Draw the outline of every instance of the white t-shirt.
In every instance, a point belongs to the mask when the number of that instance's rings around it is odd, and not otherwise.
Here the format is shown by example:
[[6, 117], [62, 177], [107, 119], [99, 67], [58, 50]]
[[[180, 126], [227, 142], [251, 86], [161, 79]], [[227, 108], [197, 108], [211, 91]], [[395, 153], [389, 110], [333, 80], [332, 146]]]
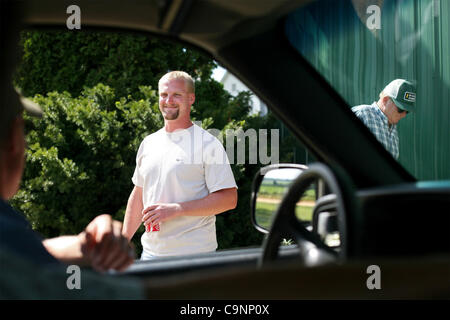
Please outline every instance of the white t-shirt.
[[[177, 203], [200, 199], [215, 191], [228, 188], [237, 188], [233, 174], [225, 151], [219, 140], [205, 130], [194, 124], [190, 127], [170, 133], [163, 128], [145, 138], [140, 145], [136, 159], [136, 166], [132, 180], [135, 185], [143, 188], [143, 204], [144, 208], [156, 203]], [[215, 222], [215, 216], [183, 216], [161, 223], [159, 231], [145, 232], [140, 239], [145, 253], [157, 256], [170, 256], [209, 252], [216, 250], [217, 246]]]

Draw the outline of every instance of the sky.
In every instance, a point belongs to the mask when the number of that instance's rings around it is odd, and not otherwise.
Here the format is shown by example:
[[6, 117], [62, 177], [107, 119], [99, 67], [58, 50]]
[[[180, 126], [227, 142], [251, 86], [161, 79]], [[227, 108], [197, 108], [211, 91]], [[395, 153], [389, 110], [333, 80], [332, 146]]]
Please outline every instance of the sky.
[[280, 169], [276, 169], [268, 172], [265, 176], [265, 178], [272, 179], [293, 180], [302, 172], [302, 170], [294, 168], [284, 168]]
[[217, 68], [213, 70], [213, 72], [212, 76], [216, 81], [220, 82], [223, 76], [226, 71], [227, 70], [219, 66]]

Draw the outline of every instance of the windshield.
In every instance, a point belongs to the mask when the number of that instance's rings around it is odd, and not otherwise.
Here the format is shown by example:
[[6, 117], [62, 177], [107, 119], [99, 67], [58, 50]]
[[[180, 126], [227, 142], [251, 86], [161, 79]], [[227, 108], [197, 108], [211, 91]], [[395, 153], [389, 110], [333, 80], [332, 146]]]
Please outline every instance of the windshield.
[[449, 31], [450, 2], [435, 0], [412, 1], [404, 0], [377, 1], [363, 0], [324, 1], [314, 2], [291, 13], [286, 20], [285, 31], [287, 38], [297, 50], [334, 88], [344, 99], [357, 117], [362, 121], [394, 158], [419, 180], [433, 180], [450, 179], [450, 169], [448, 165], [450, 157], [450, 136], [448, 126], [450, 119], [450, 42]]

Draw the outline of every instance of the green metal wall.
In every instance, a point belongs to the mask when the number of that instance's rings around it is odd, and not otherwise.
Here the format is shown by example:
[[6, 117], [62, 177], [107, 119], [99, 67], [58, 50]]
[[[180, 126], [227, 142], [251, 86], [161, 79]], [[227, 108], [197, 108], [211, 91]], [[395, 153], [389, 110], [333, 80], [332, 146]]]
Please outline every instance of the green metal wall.
[[294, 45], [322, 74], [351, 106], [362, 104], [370, 104], [378, 99], [378, 95], [387, 83], [396, 78], [404, 78], [417, 81], [417, 112], [409, 115], [398, 124], [400, 144], [400, 161], [404, 167], [420, 180], [450, 179], [450, 24], [450, 0], [407, 0], [363, 1], [366, 5], [383, 3], [381, 9], [381, 30], [369, 30], [366, 26], [366, 20], [370, 15], [363, 12], [357, 15], [351, 1], [336, 1], [332, 0], [314, 3], [295, 14], [295, 23], [286, 22], [286, 31], [290, 36], [295, 35]]

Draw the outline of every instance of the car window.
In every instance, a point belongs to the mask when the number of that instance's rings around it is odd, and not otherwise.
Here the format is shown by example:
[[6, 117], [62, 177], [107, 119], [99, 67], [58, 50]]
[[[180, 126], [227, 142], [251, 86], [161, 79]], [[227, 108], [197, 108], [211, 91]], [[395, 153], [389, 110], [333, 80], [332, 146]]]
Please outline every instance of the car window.
[[[217, 62], [194, 49], [140, 34], [96, 31], [40, 30], [22, 31], [20, 43], [22, 53], [13, 84], [24, 94], [38, 103], [45, 112], [40, 120], [25, 115], [27, 138], [26, 165], [21, 188], [12, 201], [13, 206], [25, 214], [35, 230], [42, 234], [45, 238], [80, 232], [92, 218], [101, 213], [108, 213], [123, 222], [128, 198], [133, 188], [132, 176], [136, 166], [136, 155], [143, 139], [164, 126], [158, 103], [158, 79], [169, 70], [185, 70], [195, 79], [196, 99], [191, 112], [192, 120], [218, 138], [225, 148], [238, 188], [238, 204], [236, 208], [216, 217], [218, 250], [261, 245], [262, 236], [251, 224], [249, 208], [252, 178], [261, 166], [282, 162], [307, 164], [314, 161], [314, 157], [267, 108], [265, 104], [234, 76], [224, 69], [220, 78], [213, 76], [219, 68]], [[138, 258], [142, 252], [141, 237], [145, 227], [141, 225], [133, 238]]]
[[450, 39], [448, 35], [450, 10], [450, 2], [437, 0], [411, 1], [390, 0], [386, 1], [324, 1], [314, 2], [291, 13], [285, 21], [285, 34], [291, 44], [332, 86], [342, 97], [358, 118], [364, 123], [380, 142], [400, 164], [419, 180], [430, 180], [449, 179], [450, 138], [448, 127], [450, 120]]

